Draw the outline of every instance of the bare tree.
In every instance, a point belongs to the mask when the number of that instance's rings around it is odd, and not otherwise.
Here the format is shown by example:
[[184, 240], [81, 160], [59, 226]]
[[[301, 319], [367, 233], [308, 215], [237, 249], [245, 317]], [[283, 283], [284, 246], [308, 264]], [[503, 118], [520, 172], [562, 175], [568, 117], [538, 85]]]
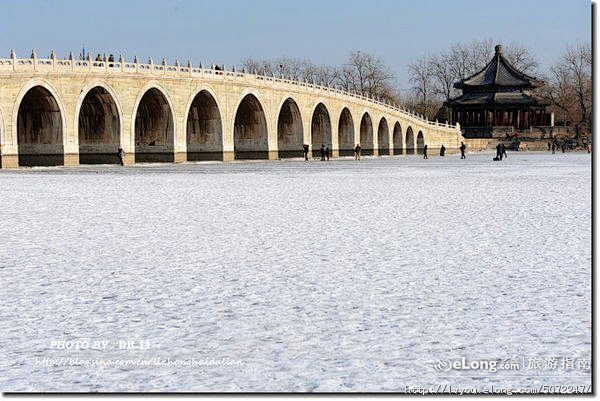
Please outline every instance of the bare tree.
[[433, 82], [433, 90], [435, 94], [441, 96], [445, 101], [449, 101], [455, 93], [454, 84], [457, 80], [456, 76], [451, 66], [452, 65], [446, 61], [451, 57], [445, 53], [441, 53], [440, 55], [431, 57], [429, 61]]
[[433, 110], [434, 104], [440, 102], [435, 102], [434, 95], [434, 75], [432, 66], [429, 59], [423, 55], [415, 62], [410, 64], [408, 68], [409, 74], [409, 82], [413, 85], [412, 88], [416, 96], [419, 100], [419, 104], [417, 106], [417, 110], [428, 118], [432, 118], [436, 110]]
[[347, 62], [338, 73], [338, 80], [343, 87], [362, 94], [366, 96], [383, 98], [390, 101], [396, 101], [393, 95], [394, 88], [393, 75], [390, 71], [388, 66], [383, 63], [380, 59], [367, 53], [354, 52], [349, 54]]
[[550, 101], [552, 109], [560, 113], [564, 124], [570, 123], [575, 129], [576, 138], [579, 138], [582, 132], [591, 128], [592, 108], [592, 82], [591, 78], [592, 64], [591, 45], [578, 43], [567, 47], [556, 63], [550, 68], [546, 86], [539, 89], [540, 95]]
[[530, 75], [535, 73], [539, 65], [534, 56], [530, 50], [518, 44], [513, 42], [508, 45], [503, 51], [503, 54], [507, 59], [513, 67], [522, 72]]
[[317, 65], [305, 60], [283, 57], [278, 58], [272, 61], [247, 58], [241, 62], [248, 72], [264, 73], [304, 80], [308, 82], [330, 86], [340, 85], [344, 90], [356, 92], [374, 98], [380, 98], [393, 103], [398, 103], [397, 86], [388, 66], [375, 56], [365, 53], [350, 53], [347, 62], [340, 67], [324, 66]]
[[550, 70], [551, 75], [549, 81], [547, 90], [544, 93], [554, 106], [563, 111], [570, 121], [574, 124], [577, 138], [579, 138], [582, 130], [588, 130], [591, 128], [592, 106], [592, 80], [591, 76], [592, 64], [591, 46], [588, 44], [578, 44], [568, 46], [556, 64]]
[[247, 58], [242, 61], [242, 67], [246, 69], [250, 73], [264, 74], [269, 75], [275, 73], [274, 67], [274, 63], [269, 61], [265, 60]]

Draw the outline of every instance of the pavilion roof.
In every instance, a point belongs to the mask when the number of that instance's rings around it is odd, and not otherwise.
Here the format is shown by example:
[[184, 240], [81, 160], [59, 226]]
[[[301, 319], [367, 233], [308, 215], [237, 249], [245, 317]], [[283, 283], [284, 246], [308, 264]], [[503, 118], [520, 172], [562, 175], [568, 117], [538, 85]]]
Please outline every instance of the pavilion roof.
[[467, 78], [454, 84], [455, 87], [461, 89], [473, 89], [479, 87], [506, 87], [533, 88], [543, 86], [544, 82], [519, 71], [506, 60], [502, 54], [502, 46], [498, 44], [495, 48], [495, 55], [490, 61], [482, 70]]

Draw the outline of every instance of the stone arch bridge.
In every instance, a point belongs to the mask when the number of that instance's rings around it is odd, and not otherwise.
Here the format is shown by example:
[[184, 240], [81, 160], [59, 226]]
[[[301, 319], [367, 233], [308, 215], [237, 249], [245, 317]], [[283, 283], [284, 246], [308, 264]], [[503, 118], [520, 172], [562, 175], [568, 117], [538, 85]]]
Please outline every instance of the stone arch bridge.
[[270, 159], [302, 156], [302, 145], [308, 144], [315, 155], [323, 144], [331, 148], [333, 157], [351, 155], [356, 144], [360, 143], [363, 155], [393, 155], [418, 153], [426, 143], [432, 153], [443, 144], [450, 151], [456, 151], [462, 139], [460, 127], [425, 120], [419, 116], [390, 104], [338, 89], [285, 78], [199, 67], [175, 65], [160, 64], [119, 61], [114, 62], [55, 58], [40, 59], [33, 53], [30, 59], [18, 59], [12, 51], [10, 59], [0, 59], [0, 138], [2, 167], [45, 165], [77, 165], [81, 163], [117, 163], [117, 146], [122, 146], [126, 153], [125, 163], [161, 161], [181, 162], [199, 160]]

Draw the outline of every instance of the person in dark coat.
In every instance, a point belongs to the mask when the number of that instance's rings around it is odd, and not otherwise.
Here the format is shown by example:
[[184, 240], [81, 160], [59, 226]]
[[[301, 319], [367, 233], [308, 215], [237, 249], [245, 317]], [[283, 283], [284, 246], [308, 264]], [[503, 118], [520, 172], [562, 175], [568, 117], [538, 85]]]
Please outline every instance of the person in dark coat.
[[325, 148], [323, 144], [322, 145], [320, 150], [321, 156], [321, 161], [324, 161], [325, 159]]
[[502, 143], [502, 155], [505, 157], [507, 157], [506, 148], [507, 147], [503, 144], [505, 143]]
[[360, 160], [361, 147], [360, 144], [357, 144], [355, 147], [354, 151], [355, 153], [355, 160]]
[[331, 160], [330, 159], [330, 151], [329, 147], [326, 147], [325, 151], [326, 153], [327, 161]]
[[303, 147], [303, 149], [305, 161], [306, 161], [310, 160], [308, 158], [309, 146], [308, 144], [304, 144]]
[[443, 157], [445, 156], [445, 151], [446, 149], [444, 145], [442, 143], [440, 150], [440, 156]]
[[551, 147], [552, 153], [553, 154], [555, 154], [556, 144], [553, 140]]
[[461, 152], [461, 159], [465, 159], [466, 158], [465, 155], [466, 146], [465, 146], [464, 142], [461, 142], [460, 150]]
[[561, 146], [562, 153], [565, 153], [566, 147], [566, 142], [563, 142], [563, 144]]
[[552, 145], [551, 141], [548, 141], [548, 151], [552, 150], [551, 149], [551, 145]]
[[498, 160], [502, 160], [502, 147], [501, 143], [498, 143], [496, 147], [496, 152], [497, 150], [496, 157]]
[[125, 153], [122, 147], [120, 145], [118, 148], [118, 156], [120, 161], [120, 165], [123, 166], [124, 164], [124, 159]]
[[423, 150], [424, 159], [428, 159], [427, 152], [428, 146], [426, 145], [424, 145]]

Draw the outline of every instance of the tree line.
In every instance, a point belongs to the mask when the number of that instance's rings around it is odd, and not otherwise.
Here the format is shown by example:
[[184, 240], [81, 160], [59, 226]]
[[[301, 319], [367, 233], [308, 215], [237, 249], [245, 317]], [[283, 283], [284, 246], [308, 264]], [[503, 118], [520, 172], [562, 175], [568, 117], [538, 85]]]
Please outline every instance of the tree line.
[[[436, 54], [420, 57], [408, 64], [409, 89], [402, 90], [390, 67], [374, 55], [362, 52], [349, 52], [346, 62], [339, 66], [317, 65], [309, 61], [297, 58], [281, 57], [272, 60], [248, 58], [242, 61], [243, 67], [249, 72], [288, 78], [339, 88], [395, 104], [423, 115], [430, 120], [450, 121], [450, 114], [443, 103], [462, 94], [453, 84], [480, 71], [493, 58], [496, 43], [492, 38], [464, 43], [457, 43]], [[518, 70], [542, 80], [546, 84], [537, 90], [537, 94], [551, 103], [549, 110], [554, 111], [556, 124], [568, 126], [575, 135], [591, 130], [592, 106], [592, 83], [591, 79], [592, 61], [591, 47], [589, 43], [579, 43], [567, 46], [549, 69], [542, 72], [532, 51], [516, 42], [503, 46], [503, 56]]]

